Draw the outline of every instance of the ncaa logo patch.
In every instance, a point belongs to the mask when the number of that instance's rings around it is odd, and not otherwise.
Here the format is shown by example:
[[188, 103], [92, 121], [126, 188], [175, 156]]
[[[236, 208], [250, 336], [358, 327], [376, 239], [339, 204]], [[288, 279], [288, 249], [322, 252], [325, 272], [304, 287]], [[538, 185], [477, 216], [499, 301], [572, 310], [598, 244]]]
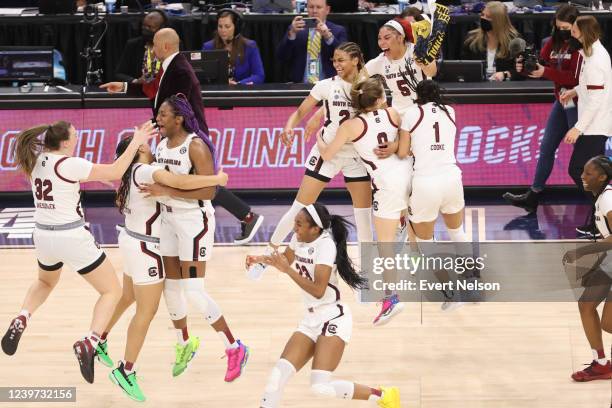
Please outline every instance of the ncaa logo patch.
[[187, 150], [187, 149], [186, 147], [182, 147], [180, 150], [180, 154], [185, 154]]
[[310, 247], [308, 250], [308, 254], [311, 255], [314, 253], [314, 248]]
[[328, 333], [335, 335], [337, 332], [337, 325], [335, 324], [330, 324], [327, 329]]

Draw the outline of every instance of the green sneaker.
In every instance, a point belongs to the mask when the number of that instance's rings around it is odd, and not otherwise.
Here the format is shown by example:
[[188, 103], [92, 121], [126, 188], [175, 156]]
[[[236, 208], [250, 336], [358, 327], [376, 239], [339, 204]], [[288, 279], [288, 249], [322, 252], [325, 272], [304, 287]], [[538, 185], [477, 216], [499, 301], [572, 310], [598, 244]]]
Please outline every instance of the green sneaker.
[[172, 371], [174, 377], [178, 376], [184, 372], [187, 368], [190, 362], [195, 356], [200, 344], [200, 339], [197, 337], [190, 337], [188, 343], [183, 346], [178, 344], [175, 345], [175, 360]]
[[130, 398], [136, 401], [144, 402], [146, 398], [145, 397], [137, 382], [136, 372], [134, 371], [127, 375], [124, 370], [124, 362], [120, 362], [119, 366], [110, 372], [109, 377], [112, 382], [119, 386]]
[[112, 360], [108, 354], [108, 348], [107, 341], [103, 341], [105, 342], [99, 342], [96, 348], [96, 354], [98, 361], [109, 368], [114, 366], [113, 360]]

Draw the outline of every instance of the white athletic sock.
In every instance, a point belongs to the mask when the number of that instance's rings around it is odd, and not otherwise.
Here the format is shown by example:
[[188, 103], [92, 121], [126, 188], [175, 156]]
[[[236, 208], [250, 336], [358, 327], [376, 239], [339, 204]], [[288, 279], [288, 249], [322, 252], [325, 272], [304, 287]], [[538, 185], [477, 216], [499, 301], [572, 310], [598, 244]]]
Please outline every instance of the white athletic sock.
[[260, 407], [265, 408], [275, 408], [279, 407], [283, 391], [290, 378], [297, 372], [295, 368], [288, 360], [280, 358], [272, 370], [269, 376], [265, 389], [264, 394], [260, 402]]
[[225, 349], [235, 349], [239, 347], [239, 345], [237, 341], [231, 342], [230, 341], [227, 336], [223, 331], [218, 331], [217, 333], [221, 339], [224, 345]]
[[26, 324], [29, 323], [29, 319], [31, 315], [26, 309], [22, 309], [19, 313], [19, 316], [24, 316], [26, 320]]
[[599, 364], [604, 365], [607, 363], [607, 360], [605, 356], [605, 354], [603, 358], [599, 358], [598, 350], [592, 349], [593, 359], [594, 360], [598, 362]]
[[186, 339], [186, 341], [183, 337], [183, 330], [181, 329], [175, 329], [175, 331], [177, 338], [177, 343], [181, 345], [182, 346], [186, 345], [189, 341], [189, 338]]
[[355, 224], [357, 233], [358, 241], [361, 242], [373, 242], [372, 217], [372, 208], [354, 208], [354, 212]]
[[100, 341], [100, 335], [99, 335], [92, 331], [91, 330], [87, 336], [86, 336], [90, 341], [94, 350], [97, 346]]
[[273, 245], [277, 246], [281, 245], [284, 240], [291, 231], [294, 225], [294, 221], [296, 216], [306, 205], [299, 202], [295, 200], [289, 210], [282, 216], [275, 229], [270, 239], [270, 241]]
[[418, 237], [416, 237], [417, 242], [434, 242], [434, 239], [433, 238], [429, 239], [422, 239]]

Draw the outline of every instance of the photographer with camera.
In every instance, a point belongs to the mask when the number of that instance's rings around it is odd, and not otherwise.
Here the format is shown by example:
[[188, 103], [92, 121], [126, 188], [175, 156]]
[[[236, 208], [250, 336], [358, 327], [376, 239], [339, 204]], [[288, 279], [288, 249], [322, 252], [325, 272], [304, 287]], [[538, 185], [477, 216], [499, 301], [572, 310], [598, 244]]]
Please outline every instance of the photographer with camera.
[[578, 83], [578, 77], [582, 61], [582, 57], [577, 49], [570, 49], [569, 44], [572, 25], [577, 19], [579, 12], [576, 7], [565, 3], [556, 10], [553, 22], [552, 36], [547, 39], [540, 53], [540, 61], [529, 61], [527, 65], [523, 54], [518, 57], [516, 63], [516, 71], [532, 78], [544, 78], [554, 82], [555, 92], [555, 101], [549, 114], [540, 148], [540, 152], [532, 185], [528, 191], [522, 194], [512, 194], [508, 192], [502, 196], [511, 204], [524, 209], [529, 213], [536, 212], [541, 194], [552, 171], [556, 152], [567, 131], [573, 127], [577, 120], [577, 111], [575, 99], [568, 99], [566, 103], [560, 102], [560, 95], [567, 89], [573, 89]]

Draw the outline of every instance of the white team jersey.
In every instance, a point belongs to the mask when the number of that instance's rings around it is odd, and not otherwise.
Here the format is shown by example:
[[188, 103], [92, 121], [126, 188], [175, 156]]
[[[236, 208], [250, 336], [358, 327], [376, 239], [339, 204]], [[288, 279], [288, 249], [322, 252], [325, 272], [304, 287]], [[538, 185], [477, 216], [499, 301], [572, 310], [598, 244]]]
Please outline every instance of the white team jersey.
[[607, 186], [605, 190], [601, 193], [596, 201], [595, 206], [595, 220], [597, 228], [604, 238], [606, 238], [612, 233], [611, 229], [612, 225], [608, 225], [606, 216], [608, 212], [612, 211], [612, 186]]
[[456, 167], [456, 160], [454, 151], [456, 134], [455, 113], [452, 107], [445, 105], [446, 111], [431, 102], [423, 105], [416, 105], [407, 110], [402, 117], [401, 129], [411, 132], [411, 149], [414, 156], [414, 176], [434, 173], [439, 174], [443, 167], [451, 166]]
[[132, 166], [130, 181], [130, 187], [124, 212], [125, 216], [125, 224], [128, 229], [134, 232], [154, 237], [159, 237], [161, 206], [154, 198], [145, 198], [145, 194], [141, 193], [139, 190], [140, 185], [144, 183], [150, 184], [154, 183], [153, 174], [161, 168], [149, 164], [137, 163]]
[[399, 124], [394, 123], [387, 109], [379, 109], [375, 111], [361, 114], [356, 117], [361, 120], [364, 125], [364, 131], [353, 142], [354, 147], [364, 163], [368, 172], [376, 184], [377, 178], [385, 174], [397, 172], [405, 160], [400, 159], [396, 154], [384, 159], [379, 159], [373, 151], [380, 145], [395, 141], [398, 136]]
[[340, 300], [340, 293], [338, 287], [338, 280], [337, 271], [335, 266], [336, 252], [336, 245], [333, 239], [327, 231], [324, 231], [317, 239], [310, 243], [306, 243], [297, 241], [297, 235], [293, 235], [288, 248], [293, 249], [295, 256], [294, 265], [300, 275], [314, 281], [315, 277], [315, 265], [328, 265], [332, 267], [332, 272], [325, 292], [322, 298], [318, 299], [304, 291], [303, 292], [304, 303], [306, 308], [315, 308], [323, 305], [332, 304]]
[[[197, 134], [191, 133], [186, 137], [184, 142], [180, 145], [172, 148], [167, 148], [168, 138], [162, 139], [158, 145], [156, 152], [156, 165], [164, 168], [174, 174], [195, 174], [195, 170], [191, 161], [189, 154], [189, 148], [190, 144], [194, 138], [198, 138]], [[195, 208], [206, 207], [212, 211], [214, 211], [210, 200], [204, 200], [186, 199], [170, 197], [165, 197], [160, 201], [165, 205], [176, 208], [191, 209]]]
[[[407, 43], [407, 49], [403, 57], [397, 60], [389, 60], [383, 53], [366, 63], [365, 67], [369, 76], [379, 75], [383, 77], [387, 86], [392, 91], [392, 107], [402, 114], [408, 108], [414, 105], [414, 101], [417, 97], [416, 92], [416, 84], [427, 78], [422, 70], [416, 65], [414, 58], [414, 45], [411, 43]], [[407, 70], [407, 66], [412, 74], [411, 76]], [[408, 80], [404, 79], [404, 75]]]
[[[343, 80], [338, 76], [333, 77], [317, 82], [311, 90], [310, 95], [317, 100], [323, 102], [325, 112], [324, 125], [322, 131], [322, 138], [328, 144], [332, 142], [336, 135], [337, 130], [343, 122], [353, 117], [356, 113], [352, 106], [350, 95], [352, 84]], [[338, 157], [354, 157], [357, 155], [349, 142], [337, 154]]]
[[37, 223], [49, 225], [61, 225], [77, 221], [84, 217], [80, 204], [80, 181], [88, 178], [94, 164], [80, 157], [72, 157], [45, 152], [42, 152], [38, 157], [31, 175], [32, 190], [34, 195], [35, 219]]

